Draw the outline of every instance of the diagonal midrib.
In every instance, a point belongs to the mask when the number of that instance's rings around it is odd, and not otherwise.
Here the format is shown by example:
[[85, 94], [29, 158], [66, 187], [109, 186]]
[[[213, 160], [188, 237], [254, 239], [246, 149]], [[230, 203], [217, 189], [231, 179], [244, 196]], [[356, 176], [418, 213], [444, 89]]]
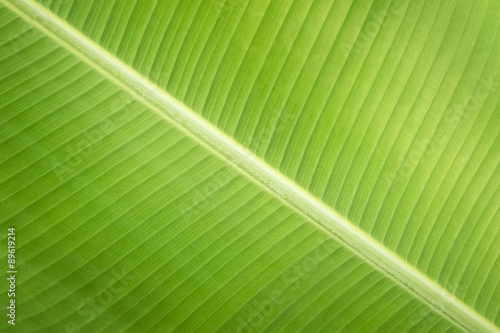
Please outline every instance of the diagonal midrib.
[[289, 206], [303, 215], [311, 222], [341, 242], [360, 256], [371, 265], [383, 273], [462, 328], [472, 331], [500, 332], [499, 328], [409, 264], [329, 207], [259, 158], [163, 90], [153, 84], [130, 67], [49, 11], [30, 0], [0, 0], [6, 6], [45, 33], [149, 107], [163, 118], [177, 126], [182, 131], [255, 181], [266, 190], [279, 197]]

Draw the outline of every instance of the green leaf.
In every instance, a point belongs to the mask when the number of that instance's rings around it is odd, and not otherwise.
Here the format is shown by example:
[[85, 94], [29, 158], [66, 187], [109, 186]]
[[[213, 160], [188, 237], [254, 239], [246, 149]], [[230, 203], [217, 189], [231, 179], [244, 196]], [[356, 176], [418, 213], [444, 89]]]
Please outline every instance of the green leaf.
[[[199, 332], [407, 332], [500, 332], [500, 118], [498, 82], [500, 66], [500, 3], [496, 1], [334, 1], [206, 0], [174, 1], [0, 0], [0, 222], [7, 250], [8, 228], [15, 228], [15, 297], [8, 295], [9, 283], [2, 284], [2, 307], [15, 299], [15, 328], [4, 317], [0, 329], [27, 332]], [[0, 255], [8, 270], [8, 252]]]

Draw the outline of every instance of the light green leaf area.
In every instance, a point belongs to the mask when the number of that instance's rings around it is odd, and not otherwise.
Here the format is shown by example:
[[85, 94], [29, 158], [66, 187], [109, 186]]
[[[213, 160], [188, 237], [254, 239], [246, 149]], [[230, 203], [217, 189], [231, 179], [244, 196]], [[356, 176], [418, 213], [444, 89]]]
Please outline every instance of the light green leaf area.
[[[9, 325], [4, 311], [0, 331], [43, 332], [499, 332], [500, 320], [500, 2], [496, 0], [389, 1], [257, 0], [93, 0], [0, 0], [0, 221], [3, 249], [0, 267], [7, 269], [7, 228], [16, 227], [16, 326]], [[9, 286], [4, 278], [0, 308], [7, 308]]]

